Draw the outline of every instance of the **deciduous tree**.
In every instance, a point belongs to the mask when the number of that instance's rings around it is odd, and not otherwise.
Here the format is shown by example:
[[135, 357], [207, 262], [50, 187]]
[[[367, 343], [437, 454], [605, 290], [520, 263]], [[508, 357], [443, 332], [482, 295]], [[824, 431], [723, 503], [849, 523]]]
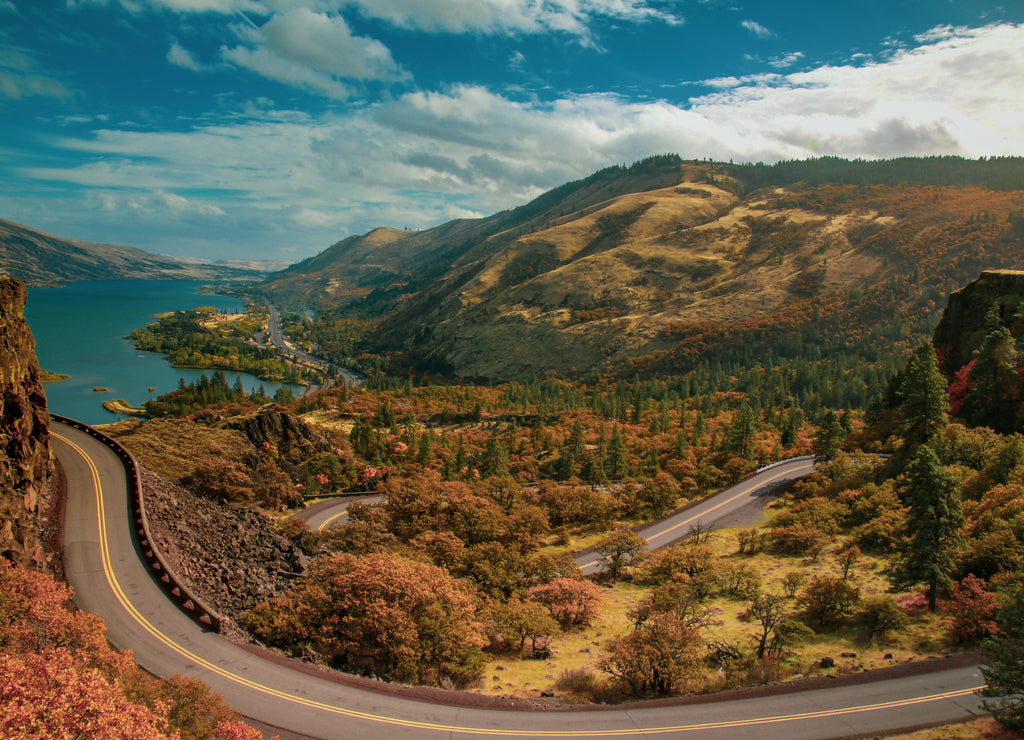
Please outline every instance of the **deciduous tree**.
[[598, 610], [603, 600], [600, 587], [588, 580], [561, 578], [557, 578], [548, 583], [531, 587], [527, 593], [529, 599], [545, 606], [564, 631], [568, 631], [577, 626], [587, 625], [597, 616]]
[[616, 581], [622, 569], [642, 558], [647, 549], [647, 541], [631, 529], [627, 528], [621, 528], [598, 541], [594, 546], [595, 551], [603, 556], [599, 562], [606, 566], [612, 579]]

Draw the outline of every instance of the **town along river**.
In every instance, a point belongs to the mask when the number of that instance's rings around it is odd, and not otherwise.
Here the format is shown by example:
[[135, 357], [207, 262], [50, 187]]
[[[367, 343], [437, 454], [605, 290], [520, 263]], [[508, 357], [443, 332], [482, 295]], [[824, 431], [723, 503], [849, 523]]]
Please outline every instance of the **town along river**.
[[[101, 405], [104, 400], [123, 399], [135, 407], [177, 388], [180, 380], [191, 384], [203, 374], [212, 375], [213, 370], [175, 369], [159, 354], [139, 351], [125, 338], [132, 330], [153, 322], [156, 314], [205, 306], [231, 312], [244, 310], [242, 301], [230, 296], [200, 294], [201, 281], [82, 281], [59, 288], [29, 289], [26, 317], [35, 338], [37, 355], [42, 369], [71, 376], [69, 380], [45, 384], [49, 411], [92, 424], [110, 423], [124, 417], [109, 412]], [[227, 372], [228, 383], [233, 385], [238, 375], [247, 391], [263, 386], [269, 397], [282, 385], [264, 381], [246, 373]], [[302, 387], [287, 385], [298, 396]], [[97, 393], [94, 388], [108, 388]]]

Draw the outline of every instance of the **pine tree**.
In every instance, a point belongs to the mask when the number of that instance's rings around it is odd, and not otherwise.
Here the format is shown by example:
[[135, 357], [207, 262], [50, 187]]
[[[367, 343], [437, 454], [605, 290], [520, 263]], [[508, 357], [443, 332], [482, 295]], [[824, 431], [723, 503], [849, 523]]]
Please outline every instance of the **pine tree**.
[[812, 444], [812, 450], [817, 461], [832, 460], [840, 450], [846, 435], [837, 414], [831, 408], [826, 413]]
[[909, 535], [902, 545], [898, 560], [893, 569], [893, 582], [895, 587], [905, 587], [924, 582], [927, 588], [929, 610], [935, 611], [938, 589], [949, 585], [955, 566], [954, 555], [960, 543], [960, 529], [964, 520], [960, 492], [955, 478], [946, 471], [931, 447], [921, 446], [907, 466], [900, 495], [907, 508], [906, 529]]
[[974, 354], [976, 361], [969, 374], [970, 388], [966, 396], [962, 414], [969, 423], [980, 426], [987, 426], [1001, 433], [1013, 433], [1016, 424], [1015, 411], [1017, 407], [1016, 386], [1018, 353], [1015, 341], [1008, 328], [996, 327], [985, 338], [981, 346]]
[[607, 469], [608, 477], [612, 480], [618, 480], [628, 474], [628, 460], [626, 447], [617, 424], [613, 429], [609, 444], [607, 463]]
[[901, 433], [904, 445], [901, 457], [903, 461], [909, 460], [921, 445], [925, 444], [948, 423], [948, 402], [946, 392], [947, 384], [945, 378], [941, 375], [933, 346], [926, 341], [916, 349], [908, 362], [901, 381], [899, 392], [900, 401]]
[[755, 414], [745, 402], [740, 407], [734, 415], [725, 446], [726, 450], [737, 454], [746, 459], [753, 457], [753, 445], [754, 437], [757, 431], [757, 422]]

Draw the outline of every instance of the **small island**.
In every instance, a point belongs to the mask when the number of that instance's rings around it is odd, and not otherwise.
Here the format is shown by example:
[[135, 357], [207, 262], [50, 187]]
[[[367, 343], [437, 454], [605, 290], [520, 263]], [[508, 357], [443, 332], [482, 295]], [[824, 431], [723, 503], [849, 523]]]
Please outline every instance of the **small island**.
[[146, 417], [146, 409], [141, 407], [137, 407], [130, 405], [125, 399], [115, 399], [102, 402], [104, 408], [113, 413], [142, 417]]
[[71, 376], [66, 374], [53, 372], [41, 368], [40, 373], [40, 380], [44, 383], [50, 383], [61, 382], [70, 379]]

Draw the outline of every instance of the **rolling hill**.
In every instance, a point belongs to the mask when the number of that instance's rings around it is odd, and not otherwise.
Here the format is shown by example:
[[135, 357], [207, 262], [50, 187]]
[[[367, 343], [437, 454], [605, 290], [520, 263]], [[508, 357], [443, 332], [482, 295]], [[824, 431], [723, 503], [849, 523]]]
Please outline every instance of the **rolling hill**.
[[0, 219], [0, 272], [31, 285], [46, 285], [86, 280], [127, 279], [160, 280], [257, 280], [280, 265], [262, 266], [244, 263], [235, 265], [203, 263], [150, 254], [138, 248], [65, 239], [16, 223]]
[[931, 332], [944, 297], [988, 268], [1014, 268], [1024, 264], [1024, 233], [1020, 227], [1024, 193], [1024, 160], [904, 159], [881, 163], [824, 159], [769, 167], [688, 161], [669, 155], [609, 169], [557, 188], [527, 205], [482, 219], [455, 221], [421, 233], [384, 229], [347, 239], [273, 277], [260, 289], [285, 306], [314, 308], [320, 316], [358, 316], [376, 321], [370, 349], [402, 356], [408, 367], [428, 362], [463, 377], [518, 381], [549, 372], [572, 375], [684, 372], [709, 358], [744, 361], [848, 351], [877, 353], [889, 336], [912, 342]]

